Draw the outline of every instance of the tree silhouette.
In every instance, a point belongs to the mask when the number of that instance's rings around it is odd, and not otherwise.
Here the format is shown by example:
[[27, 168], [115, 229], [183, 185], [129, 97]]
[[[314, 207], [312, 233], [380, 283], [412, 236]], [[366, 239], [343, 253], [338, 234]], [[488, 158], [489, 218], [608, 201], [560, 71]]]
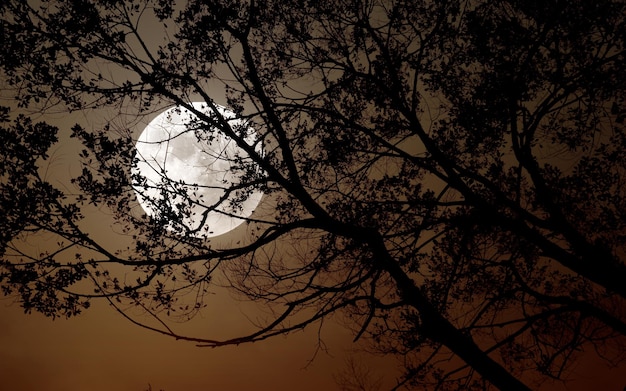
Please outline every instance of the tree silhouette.
[[369, 368], [361, 362], [356, 361], [353, 357], [346, 360], [345, 369], [335, 375], [335, 381], [342, 391], [377, 391], [381, 389], [382, 382], [382, 378], [374, 376]]
[[[169, 1], [45, 1], [38, 5], [9, 0], [0, 5], [4, 52], [0, 68], [19, 111], [70, 111], [100, 108], [142, 116], [174, 105], [198, 117], [187, 129], [201, 139], [219, 131], [245, 151], [231, 162], [243, 175], [227, 192], [233, 197], [205, 207], [209, 211], [223, 204], [233, 210], [255, 190], [261, 190], [274, 213], [248, 218], [250, 240], [220, 247], [190, 234], [184, 223], [191, 202], [188, 194], [204, 184], [169, 181], [166, 171], [159, 191], [167, 197], [151, 199], [160, 215], [137, 215], [134, 188], [148, 185], [140, 174], [130, 172], [137, 162], [131, 126], [74, 127], [71, 134], [84, 144], [82, 174], [74, 179], [78, 194], [54, 186], [41, 172], [59, 129], [4, 109], [0, 165], [2, 206], [0, 283], [5, 294], [17, 296], [27, 312], [35, 310], [51, 316], [79, 314], [94, 299], [106, 299], [135, 324], [207, 347], [256, 341], [297, 330], [341, 310], [353, 320], [356, 339], [367, 336], [380, 352], [403, 356], [407, 371], [397, 387], [430, 386], [446, 389], [529, 389], [525, 383], [560, 377], [585, 344], [596, 347], [612, 364], [624, 354], [626, 283], [625, 244], [626, 176], [624, 5], [621, 1], [366, 1], [189, 1], [174, 8]], [[167, 323], [168, 316], [191, 316], [203, 307], [203, 297], [218, 275], [221, 283], [271, 309], [273, 316], [255, 332], [225, 340], [180, 335]], [[81, 220], [93, 208], [107, 209], [131, 241], [129, 246], [101, 242]], [[43, 232], [57, 236], [57, 247], [35, 256], [22, 250], [19, 244]], [[217, 84], [226, 91], [226, 103], [246, 125], [235, 126], [219, 111], [213, 92]], [[157, 323], [148, 323], [126, 311], [128, 304], [146, 310]], [[244, 131], [250, 125], [259, 135], [252, 141]], [[204, 101], [207, 110], [197, 110], [191, 101]]]

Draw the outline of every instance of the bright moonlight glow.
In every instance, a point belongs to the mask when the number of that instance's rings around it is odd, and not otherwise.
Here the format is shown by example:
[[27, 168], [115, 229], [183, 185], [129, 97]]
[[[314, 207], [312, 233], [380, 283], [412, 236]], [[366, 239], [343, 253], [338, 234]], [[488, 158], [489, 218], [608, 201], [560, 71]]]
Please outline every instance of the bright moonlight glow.
[[[140, 204], [149, 215], [164, 221], [166, 228], [180, 233], [197, 237], [208, 237], [221, 235], [234, 229], [254, 212], [263, 194], [257, 190], [252, 191], [243, 202], [237, 201], [246, 191], [243, 165], [251, 166], [251, 159], [235, 142], [218, 131], [215, 127], [202, 122], [191, 112], [181, 106], [164, 111], [152, 120], [141, 134], [136, 144], [136, 156], [139, 161], [133, 169], [136, 180], [134, 186]], [[234, 113], [224, 107], [217, 107], [233, 129], [243, 133], [247, 142], [251, 144], [257, 139], [254, 130], [235, 117]], [[211, 112], [204, 103], [193, 102], [194, 108], [211, 116]]]

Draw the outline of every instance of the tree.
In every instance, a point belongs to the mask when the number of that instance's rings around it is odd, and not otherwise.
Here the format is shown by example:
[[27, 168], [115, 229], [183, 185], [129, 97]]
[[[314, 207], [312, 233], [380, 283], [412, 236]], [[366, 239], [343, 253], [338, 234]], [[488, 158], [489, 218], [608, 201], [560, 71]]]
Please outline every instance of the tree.
[[336, 382], [342, 391], [377, 391], [381, 389], [382, 378], [374, 376], [369, 368], [362, 363], [357, 361], [353, 358], [349, 358], [346, 362], [346, 366], [344, 371], [337, 374], [335, 377]]
[[[405, 356], [406, 373], [397, 386], [528, 389], [525, 383], [560, 377], [586, 344], [606, 353], [611, 364], [624, 354], [626, 279], [624, 245], [626, 237], [625, 152], [624, 4], [619, 1], [419, 1], [262, 2], [190, 1], [173, 8], [168, 1], [81, 1], [73, 2], [42, 1], [40, 5], [9, 0], [2, 4], [2, 41], [9, 55], [0, 58], [0, 67], [21, 108], [80, 110], [103, 107], [142, 116], [171, 104], [194, 113], [199, 120], [188, 128], [202, 138], [219, 131], [246, 152], [235, 161], [243, 180], [231, 188], [233, 210], [254, 190], [262, 190], [273, 206], [273, 215], [249, 219], [253, 238], [234, 246], [213, 248], [210, 241], [192, 237], [183, 223], [187, 209], [153, 199], [161, 214], [155, 217], [133, 215], [134, 186], [146, 183], [129, 169], [137, 162], [130, 130], [76, 126], [71, 132], [84, 144], [82, 176], [75, 178], [78, 196], [57, 188], [39, 172], [59, 131], [49, 124], [4, 112], [2, 159], [2, 265], [0, 281], [5, 294], [18, 295], [26, 311], [36, 310], [51, 316], [79, 314], [93, 299], [104, 298], [121, 311], [129, 303], [148, 311], [159, 323], [142, 326], [208, 347], [256, 341], [302, 328], [341, 310], [353, 320], [355, 339], [367, 336], [380, 352]], [[168, 315], [191, 315], [202, 307], [202, 295], [219, 274], [238, 292], [271, 308], [276, 316], [251, 334], [225, 340], [179, 335], [165, 323]], [[91, 207], [108, 208], [133, 243], [128, 249], [104, 246], [80, 222]], [[218, 109], [210, 83], [223, 83], [229, 107], [258, 133], [252, 142], [240, 127], [232, 126]], [[34, 256], [20, 250], [19, 241], [43, 231], [58, 236], [58, 249]], [[203, 184], [168, 182], [160, 190], [184, 204], [187, 192]], [[151, 23], [164, 32], [162, 40], [148, 39], [144, 26]], [[192, 100], [205, 102], [208, 111], [195, 109]]]

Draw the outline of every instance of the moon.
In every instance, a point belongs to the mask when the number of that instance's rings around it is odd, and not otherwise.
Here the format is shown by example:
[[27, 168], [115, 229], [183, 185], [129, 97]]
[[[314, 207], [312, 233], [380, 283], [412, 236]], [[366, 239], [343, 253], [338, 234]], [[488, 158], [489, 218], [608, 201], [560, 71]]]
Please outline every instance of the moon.
[[[147, 214], [162, 222], [169, 231], [196, 237], [212, 237], [222, 235], [233, 230], [244, 222], [258, 206], [263, 194], [249, 183], [250, 174], [257, 166], [245, 151], [216, 127], [201, 121], [195, 114], [183, 107], [173, 107], [159, 114], [148, 124], [139, 137], [135, 145], [136, 164], [132, 168], [133, 187], [140, 205]], [[254, 145], [257, 139], [255, 131], [229, 109], [216, 105], [219, 112], [232, 128], [242, 135], [249, 145]], [[208, 115], [212, 118], [217, 118], [215, 113], [202, 102], [191, 102], [193, 108]], [[259, 154], [263, 151], [257, 145], [254, 150]]]

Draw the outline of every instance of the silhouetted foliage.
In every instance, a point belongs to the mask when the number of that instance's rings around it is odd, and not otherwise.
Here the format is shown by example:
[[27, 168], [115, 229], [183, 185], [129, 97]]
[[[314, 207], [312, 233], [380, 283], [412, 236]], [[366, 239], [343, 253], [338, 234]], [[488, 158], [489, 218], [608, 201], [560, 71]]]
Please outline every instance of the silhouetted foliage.
[[[626, 151], [625, 4], [620, 1], [342, 1], [188, 1], [173, 7], [169, 1], [43, 1], [39, 4], [10, 0], [2, 1], [0, 69], [19, 112], [100, 109], [142, 117], [173, 104], [199, 117], [190, 128], [200, 139], [220, 131], [246, 152], [236, 162], [243, 179], [230, 190], [232, 211], [255, 190], [262, 190], [273, 213], [250, 216], [248, 238], [230, 247], [194, 236], [182, 222], [188, 209], [175, 209], [172, 199], [184, 206], [187, 192], [203, 184], [170, 182], [159, 189], [170, 198], [152, 200], [162, 214], [152, 217], [137, 214], [134, 188], [147, 182], [130, 168], [136, 164], [134, 126], [74, 127], [71, 135], [82, 142], [82, 174], [73, 179], [74, 190], [62, 189], [41, 173], [59, 130], [48, 124], [2, 111], [0, 170], [2, 199], [0, 284], [5, 295], [16, 295], [27, 312], [35, 310], [50, 316], [76, 315], [95, 299], [104, 298], [132, 321], [156, 331], [209, 346], [252, 342], [297, 330], [340, 310], [352, 319], [356, 338], [367, 337], [380, 352], [402, 356], [407, 371], [397, 387], [450, 389], [527, 389], [527, 383], [562, 378], [583, 347], [594, 347], [612, 365], [624, 356], [626, 277]], [[253, 333], [222, 340], [177, 334], [166, 322], [170, 316], [190, 317], [204, 306], [203, 298], [215, 280], [271, 309], [274, 316]], [[132, 244], [103, 243], [82, 220], [95, 208], [109, 212]], [[215, 85], [226, 90], [225, 103], [259, 135], [252, 141], [216, 109]], [[57, 247], [41, 254], [26, 253], [19, 244], [43, 233], [56, 236]], [[142, 307], [158, 321], [154, 325], [124, 309]], [[204, 101], [208, 111], [196, 110], [189, 101]]]

